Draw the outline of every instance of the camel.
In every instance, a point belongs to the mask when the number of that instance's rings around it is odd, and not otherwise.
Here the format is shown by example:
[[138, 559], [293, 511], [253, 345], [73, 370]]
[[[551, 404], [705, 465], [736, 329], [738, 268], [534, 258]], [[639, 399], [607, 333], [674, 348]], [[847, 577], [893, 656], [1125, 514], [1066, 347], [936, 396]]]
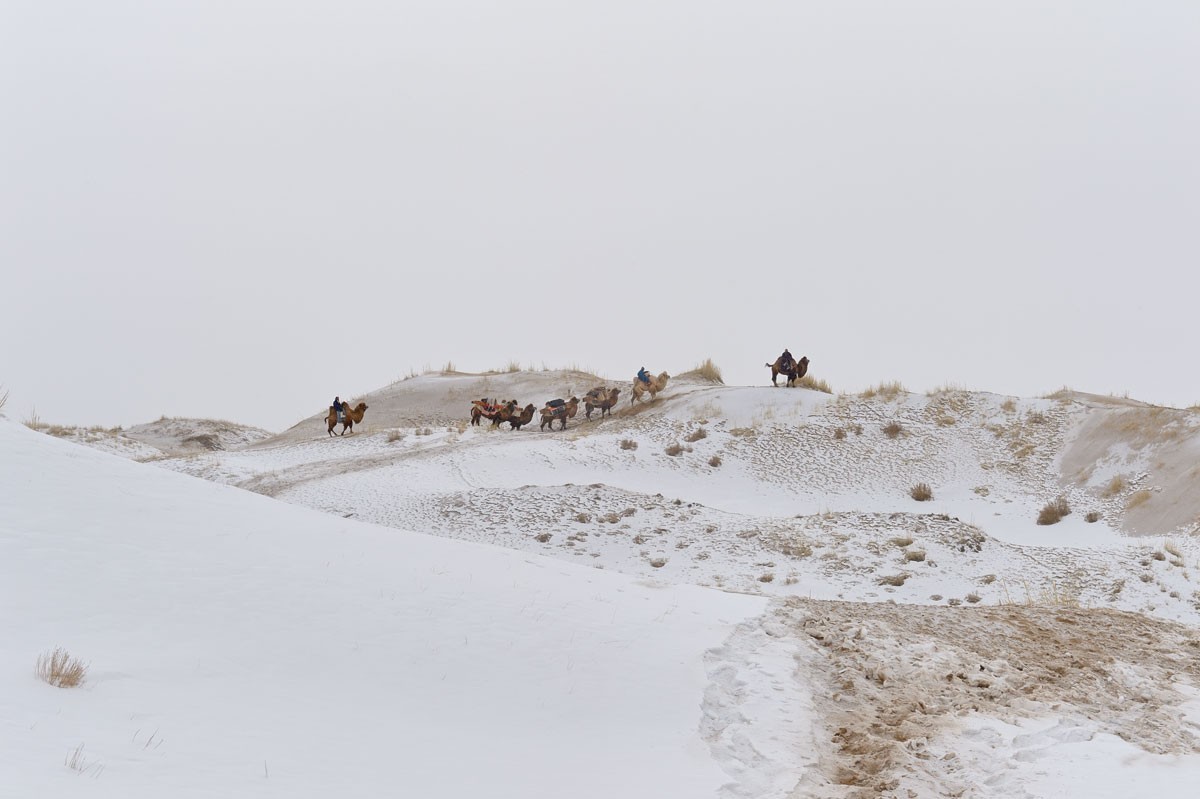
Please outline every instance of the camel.
[[652, 399], [665, 388], [670, 377], [668, 373], [664, 372], [652, 379], [648, 384], [634, 377], [631, 399], [631, 405], [636, 401], [640, 399], [643, 393], [649, 392]]
[[498, 401], [493, 402], [487, 399], [473, 400], [470, 412], [471, 422], [472, 426], [479, 426], [481, 418], [486, 418], [495, 422], [495, 417], [507, 406], [515, 407], [518, 403], [514, 400], [502, 402]]
[[[367, 404], [360, 402], [355, 408], [351, 409], [347, 403], [344, 408], [343, 413], [343, 419], [340, 423], [344, 426], [339, 435], [345, 435], [348, 428], [352, 433], [354, 424], [362, 422], [365, 412], [368, 408]], [[326, 420], [328, 426], [327, 431], [329, 436], [333, 436], [334, 427], [339, 423], [336, 412], [331, 405]]]
[[553, 405], [549, 403], [541, 411], [541, 429], [544, 430], [548, 424], [553, 430], [553, 423], [556, 418], [560, 421], [560, 430], [565, 429], [568, 419], [575, 417], [580, 400], [574, 396], [565, 402], [560, 399], [551, 401], [558, 404]]
[[516, 400], [509, 400], [502, 405], [491, 418], [492, 427], [498, 429], [501, 423], [509, 421], [517, 411], [518, 403]]
[[772, 370], [772, 386], [777, 386], [777, 378], [781, 373], [787, 377], [786, 387], [794, 387], [796, 381], [804, 377], [807, 372], [809, 361], [807, 356], [803, 357], [792, 365], [791, 369], [787, 370], [781, 369], [782, 356], [773, 363], [768, 363], [764, 365]]
[[595, 388], [586, 395], [584, 400], [586, 412], [586, 418], [590, 419], [591, 414], [594, 409], [599, 409], [601, 413], [601, 418], [608, 414], [611, 408], [616, 405], [620, 389], [615, 387], [610, 391], [606, 388]]
[[535, 406], [531, 403], [526, 406], [519, 414], [514, 413], [509, 416], [508, 421], [512, 430], [519, 430], [522, 426], [530, 423], [536, 410]]

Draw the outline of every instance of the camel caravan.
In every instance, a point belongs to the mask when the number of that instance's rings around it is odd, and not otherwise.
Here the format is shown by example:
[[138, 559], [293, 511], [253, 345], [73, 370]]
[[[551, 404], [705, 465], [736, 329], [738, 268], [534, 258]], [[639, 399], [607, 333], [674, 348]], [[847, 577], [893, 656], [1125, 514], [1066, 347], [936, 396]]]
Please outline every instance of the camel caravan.
[[[575, 418], [581, 403], [584, 407], [586, 420], [591, 420], [594, 411], [599, 411], [599, 420], [609, 415], [617, 405], [621, 389], [616, 387], [598, 386], [587, 392], [582, 399], [573, 396], [568, 399], [557, 398], [546, 402], [540, 411], [531, 402], [522, 408], [516, 399], [484, 398], [472, 401], [469, 412], [471, 426], [479, 426], [483, 419], [490, 420], [492, 428], [498, 429], [507, 421], [510, 430], [517, 430], [532, 423], [535, 414], [540, 415], [540, 430], [553, 429], [556, 421], [560, 430], [565, 430], [569, 420]], [[779, 375], [786, 377], [786, 387], [794, 387], [807, 373], [810, 360], [806, 355], [797, 361], [787, 349], [774, 361], [764, 365], [771, 370], [771, 384], [777, 388]], [[368, 406], [361, 402], [353, 408], [336, 397], [326, 418], [328, 436], [333, 436], [336, 425], [343, 424], [341, 435], [353, 430], [353, 426], [361, 423]], [[647, 393], [651, 401], [664, 390], [671, 376], [665, 371], [653, 377], [643, 366], [633, 380], [630, 392], [630, 406], [642, 400]]]

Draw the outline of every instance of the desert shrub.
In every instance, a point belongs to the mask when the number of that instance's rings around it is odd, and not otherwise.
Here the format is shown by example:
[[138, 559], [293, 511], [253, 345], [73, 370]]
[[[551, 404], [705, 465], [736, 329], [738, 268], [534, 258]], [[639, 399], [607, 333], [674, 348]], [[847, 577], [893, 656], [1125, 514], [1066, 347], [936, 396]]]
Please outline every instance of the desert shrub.
[[1107, 497], [1113, 497], [1123, 492], [1127, 486], [1124, 477], [1120, 475], [1115, 475], [1109, 482], [1102, 491], [1102, 496]]
[[1064, 498], [1060, 497], [1055, 500], [1045, 505], [1041, 510], [1037, 518], [1037, 524], [1042, 525], [1050, 525], [1058, 523], [1062, 518], [1070, 513], [1070, 507]]
[[32, 408], [30, 414], [30, 415], [24, 422], [25, 425], [31, 429], [39, 431], [45, 429], [47, 425], [39, 416], [36, 411], [36, 408]]
[[978, 594], [974, 593], [969, 593], [965, 598], [967, 602], [972, 604], [980, 602], [981, 598]]
[[695, 431], [686, 437], [686, 441], [691, 442], [696, 442], [706, 438], [708, 434], [704, 427], [698, 427]]
[[1130, 496], [1125, 505], [1126, 509], [1129, 510], [1137, 507], [1149, 500], [1153, 495], [1151, 491], [1143, 489], [1136, 492]]
[[638, 448], [638, 444], [636, 441], [629, 439], [624, 439], [620, 441], [620, 448], [623, 450], [635, 450]]
[[834, 438], [837, 440], [844, 440], [846, 437], [846, 430], [842, 427], [837, 427], [834, 432]]
[[907, 562], [924, 562], [927, 554], [923, 551], [906, 551], [904, 554], [904, 560]]
[[980, 580], [981, 584], [987, 585], [995, 582], [996, 578], [995, 574], [988, 574], [983, 576]]
[[447, 361], [442, 368], [442, 373], [453, 373], [457, 371], [455, 365], [453, 361]]
[[506, 364], [505, 371], [509, 373], [516, 373], [521, 371], [521, 366], [518, 360], [511, 360]]
[[1102, 518], [1102, 514], [1097, 511], [1090, 511], [1084, 517], [1086, 522], [1090, 523], [1094, 523], [1098, 521]]
[[761, 575], [757, 580], [764, 583], [771, 583], [774, 579], [774, 574], [769, 572]]
[[38, 677], [49, 684], [62, 688], [76, 687], [82, 683], [86, 677], [87, 665], [61, 648], [56, 648], [52, 651], [44, 653], [38, 657], [35, 671]]
[[889, 438], [894, 439], [898, 437], [904, 430], [903, 426], [898, 422], [893, 420], [881, 429]]
[[723, 384], [723, 380], [721, 371], [719, 367], [715, 365], [711, 358], [708, 358], [688, 372], [684, 373], [681, 377], [699, 377], [708, 381], [716, 383]]
[[850, 426], [850, 429], [857, 435], [862, 435], [863, 431], [862, 425], [857, 423]]
[[722, 465], [722, 460], [719, 455], [715, 455], [710, 458], [708, 464], [713, 467], [718, 467]]
[[881, 576], [878, 580], [878, 584], [882, 585], [897, 586], [895, 587], [903, 586], [909, 575], [902, 573], [895, 575]]
[[546, 543], [550, 541], [552, 536], [549, 532], [544, 532], [535, 536], [535, 540], [541, 543]]
[[795, 382], [800, 387], [818, 391], [823, 393], [832, 394], [833, 390], [828, 382], [822, 379], [816, 379], [811, 375], [807, 374]]
[[1033, 424], [1043, 424], [1047, 421], [1045, 415], [1038, 411], [1030, 411], [1026, 416], [1026, 422]]
[[861, 393], [862, 398], [872, 398], [879, 395], [882, 399], [890, 400], [895, 399], [899, 394], [905, 391], [904, 386], [898, 381], [890, 381], [869, 387]]
[[906, 536], [901, 537], [896, 537], [891, 539], [890, 542], [894, 545], [903, 548], [913, 544], [913, 538]]
[[667, 559], [664, 557], [656, 557], [651, 559], [650, 559], [649, 563], [652, 567], [657, 568], [661, 568], [667, 563]]
[[1012, 398], [1008, 398], [1002, 403], [1000, 407], [1004, 412], [1009, 413], [1015, 412], [1016, 408], [1016, 403]]
[[664, 451], [668, 455], [674, 457], [678, 456], [684, 452], [683, 446], [676, 442], [666, 447]]
[[1150, 556], [1156, 561], [1162, 561], [1166, 560], [1166, 556], [1164, 552], [1160, 551], [1156, 551]]
[[933, 493], [931, 488], [927, 483], [921, 482], [910, 488], [910, 496], [917, 501], [930, 501], [933, 497]]
[[592, 516], [585, 512], [580, 512], [575, 515], [574, 520], [580, 523], [588, 523], [592, 521]]
[[1163, 547], [1165, 551], [1177, 559], [1182, 559], [1183, 557], [1181, 550], [1175, 541], [1169, 539], [1164, 542]]
[[404, 432], [397, 429], [393, 429], [388, 432], [387, 437], [387, 441], [390, 443], [394, 443], [403, 440], [405, 436]]

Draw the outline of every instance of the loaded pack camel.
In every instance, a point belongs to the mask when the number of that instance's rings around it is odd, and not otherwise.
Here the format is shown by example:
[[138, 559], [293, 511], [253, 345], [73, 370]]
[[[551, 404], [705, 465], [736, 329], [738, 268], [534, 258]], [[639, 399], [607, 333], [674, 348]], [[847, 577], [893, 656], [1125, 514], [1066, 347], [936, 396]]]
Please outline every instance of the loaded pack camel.
[[357, 406], [351, 409], [347, 403], [344, 407], [343, 412], [343, 419], [339, 422], [336, 412], [332, 406], [329, 407], [329, 411], [326, 419], [328, 436], [333, 436], [333, 431], [335, 426], [340, 423], [343, 425], [342, 432], [338, 435], [345, 435], [348, 428], [352, 432], [354, 424], [361, 423], [368, 406], [364, 403], [360, 402]]
[[509, 422], [511, 430], [518, 430], [523, 426], [531, 422], [536, 409], [532, 403], [528, 404], [518, 415], [514, 410], [505, 420]]
[[495, 427], [500, 423], [496, 421], [496, 417], [507, 408], [510, 412], [518, 404], [516, 400], [510, 400], [502, 402], [497, 400], [480, 399], [472, 401], [470, 413], [471, 422], [472, 426], [478, 426], [482, 417], [492, 421]]
[[782, 374], [787, 377], [786, 387], [794, 387], [795, 383], [798, 379], [803, 378], [807, 372], [809, 361], [807, 356], [803, 357], [798, 361], [793, 361], [790, 365], [781, 363], [783, 359], [781, 355], [774, 363], [768, 363], [764, 365], [771, 369], [773, 386], [777, 386], [777, 377]]
[[592, 411], [596, 409], [600, 410], [602, 419], [616, 404], [620, 389], [616, 388], [609, 390], [605, 387], [597, 387], [588, 392], [584, 399], [586, 418], [590, 419]]
[[665, 388], [670, 377], [667, 372], [662, 372], [648, 383], [634, 377], [631, 399], [631, 405], [636, 401], [640, 399], [643, 393], [649, 393], [652, 399]]
[[559, 399], [553, 400], [541, 409], [541, 425], [540, 429], [544, 430], [548, 424], [552, 430], [554, 420], [558, 419], [560, 423], [560, 430], [565, 429], [568, 419], [575, 417], [580, 400], [576, 397], [572, 397], [566, 401]]

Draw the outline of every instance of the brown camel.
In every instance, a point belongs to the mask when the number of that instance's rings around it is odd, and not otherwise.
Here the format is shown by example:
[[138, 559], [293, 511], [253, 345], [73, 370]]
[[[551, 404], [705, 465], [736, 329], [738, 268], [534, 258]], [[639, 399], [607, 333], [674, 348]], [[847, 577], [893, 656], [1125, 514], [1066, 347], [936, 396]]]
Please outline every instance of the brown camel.
[[601, 413], [601, 418], [608, 414], [612, 407], [616, 405], [620, 389], [615, 387], [610, 391], [606, 388], [597, 388], [588, 393], [584, 400], [586, 412], [586, 418], [590, 419], [591, 414], [594, 409], [599, 409]]
[[541, 411], [541, 429], [544, 430], [548, 424], [553, 430], [553, 423], [556, 418], [560, 421], [560, 430], [565, 429], [568, 419], [575, 417], [580, 400], [574, 396], [565, 402], [561, 399], [550, 401], [557, 404], [548, 403]]
[[490, 420], [494, 420], [497, 414], [501, 412], [505, 406], [510, 404], [514, 406], [517, 404], [515, 400], [511, 400], [503, 402], [486, 399], [473, 400], [470, 412], [471, 424], [478, 427], [481, 418], [486, 418]]
[[343, 413], [343, 420], [339, 422], [337, 418], [337, 413], [331, 405], [326, 419], [327, 425], [327, 431], [329, 436], [333, 436], [333, 431], [335, 426], [340, 423], [343, 425], [343, 429], [339, 435], [345, 435], [348, 428], [351, 432], [355, 423], [361, 423], [368, 406], [364, 403], [360, 402], [355, 408], [351, 409], [347, 403], [344, 408]]
[[764, 365], [772, 370], [772, 386], [777, 386], [777, 378], [781, 373], [787, 377], [786, 387], [794, 387], [796, 381], [804, 377], [807, 372], [809, 361], [807, 356], [803, 357], [798, 361], [793, 363], [790, 369], [782, 369], [781, 365], [782, 356], [773, 363], [768, 363]]
[[498, 428], [502, 422], [508, 422], [515, 414], [519, 403], [515, 400], [509, 400], [503, 404], [491, 419], [493, 428]]
[[668, 373], [662, 372], [648, 383], [641, 381], [635, 377], [633, 383], [631, 399], [631, 405], [636, 401], [640, 399], [643, 393], [649, 392], [651, 399], [655, 398], [656, 394], [664, 390], [670, 377]]
[[523, 426], [531, 422], [536, 410], [535, 406], [531, 403], [526, 406], [519, 414], [514, 413], [509, 416], [508, 421], [512, 430], [518, 430]]

